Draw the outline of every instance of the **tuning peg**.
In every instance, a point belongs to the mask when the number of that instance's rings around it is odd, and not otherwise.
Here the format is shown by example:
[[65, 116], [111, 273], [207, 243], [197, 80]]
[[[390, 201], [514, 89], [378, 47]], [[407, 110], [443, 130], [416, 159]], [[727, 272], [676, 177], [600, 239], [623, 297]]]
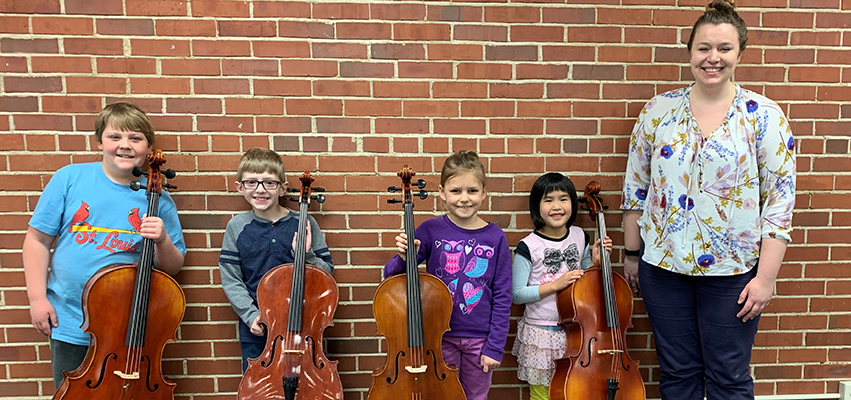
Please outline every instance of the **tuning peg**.
[[311, 198], [319, 203], [324, 203], [326, 199], [325, 195], [321, 194], [317, 195], [312, 195]]
[[163, 184], [162, 187], [168, 189], [177, 189], [177, 186], [175, 185], [167, 184]]
[[401, 192], [402, 190], [402, 188], [401, 187], [389, 186], [387, 190], [388, 192], [392, 193]]
[[166, 178], [171, 179], [175, 177], [176, 176], [176, 172], [172, 169], [165, 169], [167, 170], [163, 171], [163, 174]]
[[142, 168], [138, 166], [135, 166], [131, 171], [131, 172], [135, 177], [139, 177], [143, 175], [148, 175], [148, 173], [142, 170]]
[[404, 200], [396, 199], [389, 199], [388, 198], [387, 203], [392, 204], [396, 204], [404, 202], [402, 201]]
[[428, 194], [425, 190], [421, 190], [418, 194], [419, 198], [422, 199], [426, 199], [428, 195]]
[[325, 188], [319, 187], [311, 187], [311, 191], [314, 192], [325, 192]]
[[[132, 190], [137, 191], [142, 188], [142, 185], [137, 181], [133, 181], [129, 185]], [[134, 170], [135, 173], [135, 169], [139, 167], [135, 167]], [[141, 172], [141, 169], [140, 170]]]
[[416, 186], [420, 188], [420, 189], [424, 189], [426, 185], [426, 184], [425, 180], [421, 179], [418, 179]]

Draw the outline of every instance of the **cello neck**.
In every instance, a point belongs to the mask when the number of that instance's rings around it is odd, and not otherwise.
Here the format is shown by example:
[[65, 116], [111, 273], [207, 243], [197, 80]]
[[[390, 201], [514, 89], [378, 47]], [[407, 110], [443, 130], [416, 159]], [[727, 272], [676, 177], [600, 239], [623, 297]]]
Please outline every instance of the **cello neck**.
[[287, 330], [298, 332], [302, 330], [304, 291], [304, 283], [307, 247], [306, 243], [308, 216], [308, 208], [311, 197], [311, 184], [314, 180], [307, 170], [301, 177], [302, 187], [299, 199], [299, 213], [296, 245], [294, 252], [293, 275], [289, 308], [289, 316], [287, 324]]
[[407, 182], [405, 188], [404, 219], [405, 230], [408, 241], [408, 245], [406, 253], [407, 300], [407, 309], [408, 341], [409, 347], [420, 347], [424, 346], [424, 333], [422, 315], [421, 295], [420, 291], [419, 278], [417, 263], [417, 250], [414, 244], [415, 236], [413, 209], [413, 204], [411, 197], [410, 182]]

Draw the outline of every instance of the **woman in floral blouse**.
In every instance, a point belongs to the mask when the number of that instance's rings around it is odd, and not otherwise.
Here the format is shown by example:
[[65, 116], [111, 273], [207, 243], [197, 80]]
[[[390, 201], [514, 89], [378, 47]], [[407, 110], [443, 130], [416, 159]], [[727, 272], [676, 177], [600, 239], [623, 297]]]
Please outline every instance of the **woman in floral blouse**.
[[704, 398], [729, 400], [754, 398], [749, 362], [760, 313], [769, 302], [790, 235], [795, 192], [795, 142], [783, 111], [774, 101], [737, 85], [731, 80], [747, 41], [747, 28], [730, 1], [714, 0], [695, 24], [688, 45], [693, 85], [656, 96], [643, 107], [632, 134], [622, 200], [626, 249], [625, 276], [636, 291], [639, 283], [654, 335], [661, 372], [660, 385], [662, 399], [687, 400]]

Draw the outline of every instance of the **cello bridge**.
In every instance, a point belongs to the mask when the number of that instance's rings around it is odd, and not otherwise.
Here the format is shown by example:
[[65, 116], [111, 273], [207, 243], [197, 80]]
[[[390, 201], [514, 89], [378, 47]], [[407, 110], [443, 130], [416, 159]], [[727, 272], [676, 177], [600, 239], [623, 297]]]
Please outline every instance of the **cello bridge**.
[[620, 350], [612, 349], [610, 350], [598, 350], [598, 354], [608, 354], [613, 355], [621, 353], [623, 353], [623, 350]]
[[406, 366], [405, 368], [408, 372], [413, 374], [416, 373], [422, 373], [426, 372], [427, 368], [427, 365], [423, 365], [419, 367]]
[[283, 350], [282, 353], [289, 354], [297, 354], [302, 355], [305, 353], [304, 350]]
[[134, 372], [130, 374], [127, 374], [121, 371], [114, 371], [114, 374], [121, 378], [125, 380], [135, 380], [139, 379], [139, 372]]

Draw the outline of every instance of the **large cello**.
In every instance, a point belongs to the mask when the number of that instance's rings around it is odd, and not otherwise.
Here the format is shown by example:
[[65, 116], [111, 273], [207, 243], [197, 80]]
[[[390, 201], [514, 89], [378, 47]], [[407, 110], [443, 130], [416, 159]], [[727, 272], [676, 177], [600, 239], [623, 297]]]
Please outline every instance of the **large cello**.
[[[368, 395], [369, 400], [462, 400], [466, 398], [457, 376], [457, 369], [448, 367], [444, 362], [441, 348], [443, 334], [448, 331], [452, 305], [451, 295], [443, 281], [430, 274], [418, 271], [417, 252], [414, 244], [415, 236], [411, 182], [414, 172], [405, 165], [397, 174], [402, 180], [402, 188], [390, 187], [391, 192], [402, 190], [403, 200], [389, 198], [388, 203], [404, 203], [404, 226], [408, 242], [406, 257], [406, 274], [387, 278], [379, 285], [374, 297], [373, 309], [379, 332], [387, 339], [387, 360], [383, 367], [373, 372], [373, 379]], [[426, 199], [425, 182], [420, 179], [417, 184], [420, 189], [418, 196], [422, 199]], [[421, 304], [428, 304], [425, 310]], [[424, 325], [423, 321], [428, 321], [428, 326]]]
[[587, 270], [583, 276], [566, 289], [558, 293], [556, 300], [561, 322], [567, 333], [565, 357], [556, 360], [556, 368], [550, 384], [549, 395], [550, 400], [642, 400], [646, 399], [644, 384], [638, 369], [638, 363], [628, 355], [625, 339], [626, 329], [632, 326], [631, 320], [633, 307], [632, 291], [624, 278], [612, 270], [608, 251], [604, 248], [601, 240], [607, 236], [599, 183], [592, 181], [586, 186], [584, 200], [592, 218], [596, 218], [597, 229], [600, 239], [600, 264]]
[[[154, 240], [145, 238], [142, 242], [139, 265], [111, 265], [100, 270], [90, 278], [84, 289], [82, 301], [84, 317], [83, 329], [92, 335], [88, 351], [80, 367], [73, 371], [65, 372], [65, 378], [52, 398], [66, 400], [172, 400], [175, 383], [164, 380], [161, 369], [163, 348], [167, 343], [176, 339], [177, 329], [184, 315], [185, 301], [182, 289], [171, 276], [153, 268]], [[146, 193], [149, 201], [147, 213], [148, 217], [157, 216], [159, 199], [162, 188], [175, 188], [162, 182], [162, 176], [175, 177], [172, 169], [161, 173], [159, 167], [166, 162], [160, 150], [155, 150], [148, 158], [150, 168]], [[144, 174], [139, 167], [135, 167], [133, 173], [137, 176]], [[130, 187], [137, 191], [141, 185], [134, 181]]]
[[258, 358], [249, 360], [249, 365], [241, 381], [238, 391], [238, 400], [281, 399], [288, 400], [343, 399], [343, 391], [337, 368], [337, 361], [329, 361], [323, 352], [323, 333], [326, 328], [333, 325], [332, 319], [338, 303], [339, 294], [336, 282], [331, 274], [317, 267], [306, 263], [307, 211], [311, 198], [324, 203], [324, 195], [311, 196], [311, 184], [314, 180], [306, 170], [300, 178], [302, 185], [299, 197], [299, 218], [294, 263], [277, 266], [266, 273], [258, 284], [257, 297], [260, 313], [260, 322], [267, 328], [267, 340], [263, 351]]

